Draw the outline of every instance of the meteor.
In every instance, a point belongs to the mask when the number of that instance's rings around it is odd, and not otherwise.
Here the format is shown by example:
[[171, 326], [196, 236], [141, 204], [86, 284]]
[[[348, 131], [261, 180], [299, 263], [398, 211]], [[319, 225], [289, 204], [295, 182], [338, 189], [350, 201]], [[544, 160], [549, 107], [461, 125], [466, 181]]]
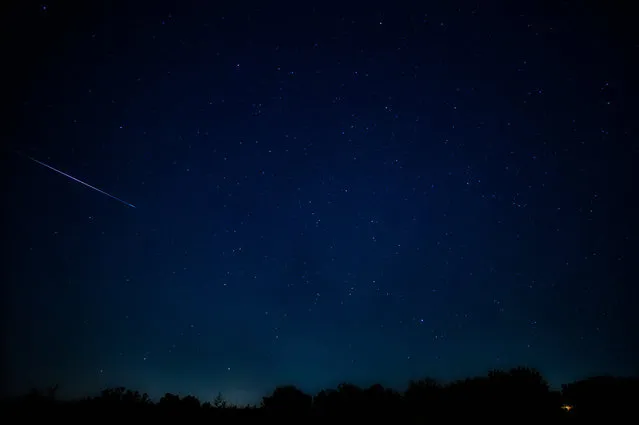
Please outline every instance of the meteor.
[[116, 200], [127, 206], [133, 208], [137, 208], [133, 205], [121, 199], [106, 192], [78, 179], [51, 166], [32, 157], [24, 155], [29, 159], [37, 163], [66, 177], [70, 178], [70, 179], [98, 192]]

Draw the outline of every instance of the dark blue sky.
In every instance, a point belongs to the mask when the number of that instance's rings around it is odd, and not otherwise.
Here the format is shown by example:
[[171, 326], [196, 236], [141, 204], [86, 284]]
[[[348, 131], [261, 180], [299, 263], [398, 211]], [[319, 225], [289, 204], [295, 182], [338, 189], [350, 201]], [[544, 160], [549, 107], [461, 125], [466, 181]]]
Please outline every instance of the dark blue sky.
[[[1, 160], [6, 189], [4, 312], [4, 391], [15, 392], [58, 382], [64, 395], [87, 395], [107, 386], [124, 385], [158, 396], [166, 392], [190, 393], [209, 400], [219, 391], [235, 402], [255, 402], [279, 384], [296, 384], [309, 393], [347, 380], [364, 386], [376, 382], [400, 388], [410, 379], [428, 376], [446, 380], [517, 365], [536, 366], [554, 386], [593, 374], [637, 373], [636, 215], [632, 185], [637, 148], [635, 65], [637, 41], [610, 10], [564, 1], [544, 8], [537, 1], [508, 6], [463, 2], [401, 6], [272, 8], [265, 3], [221, 8], [202, 1], [84, 5], [62, 2], [24, 3], [11, 21], [9, 123], [2, 131], [8, 147]], [[135, 210], [15, 153], [15, 149], [135, 205]]]

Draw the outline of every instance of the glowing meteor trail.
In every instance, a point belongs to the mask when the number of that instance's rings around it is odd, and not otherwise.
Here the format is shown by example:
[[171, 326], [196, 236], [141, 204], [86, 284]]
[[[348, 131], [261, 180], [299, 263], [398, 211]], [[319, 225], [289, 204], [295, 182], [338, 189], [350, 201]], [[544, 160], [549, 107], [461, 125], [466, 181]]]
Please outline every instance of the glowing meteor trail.
[[96, 191], [114, 199], [132, 208], [136, 208], [134, 205], [129, 203], [106, 192], [88, 184], [70, 175], [58, 170], [53, 167], [34, 158], [26, 156], [31, 160], [58, 173], [71, 179], [76, 182], [80, 183]]

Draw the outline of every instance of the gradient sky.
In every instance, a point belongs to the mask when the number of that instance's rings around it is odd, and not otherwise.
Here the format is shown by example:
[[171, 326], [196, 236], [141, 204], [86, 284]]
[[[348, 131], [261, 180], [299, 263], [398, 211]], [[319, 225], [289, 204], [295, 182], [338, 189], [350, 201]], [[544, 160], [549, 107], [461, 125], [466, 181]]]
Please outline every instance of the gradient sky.
[[[638, 49], [617, 16], [569, 1], [542, 8], [536, 0], [496, 7], [496, 2], [443, 2], [403, 8], [397, 6], [332, 8], [309, 4], [287, 9], [258, 4], [222, 8], [203, 1], [156, 2], [24, 3], [11, 15], [10, 84], [2, 170], [5, 188], [3, 316], [3, 393], [58, 383], [66, 396], [88, 395], [108, 386], [122, 385], [158, 396], [170, 391], [211, 400], [219, 390], [234, 402], [256, 402], [278, 384], [294, 384], [311, 393], [347, 380], [363, 386], [378, 382], [401, 389], [409, 379], [427, 376], [448, 380], [517, 365], [536, 366], [554, 386], [592, 374], [637, 374], [637, 233], [633, 162], [637, 160], [636, 69], [631, 59]], [[136, 206], [131, 208], [15, 153], [15, 149]]]

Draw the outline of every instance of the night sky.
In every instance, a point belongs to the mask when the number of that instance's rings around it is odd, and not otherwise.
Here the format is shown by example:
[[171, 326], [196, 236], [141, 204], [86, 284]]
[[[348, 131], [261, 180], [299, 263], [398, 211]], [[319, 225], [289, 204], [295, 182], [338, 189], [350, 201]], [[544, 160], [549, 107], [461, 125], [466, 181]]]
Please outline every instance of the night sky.
[[[636, 106], [637, 41], [620, 12], [581, 2], [444, 2], [401, 7], [389, 1], [383, 7], [306, 4], [285, 8], [263, 2], [220, 7], [214, 1], [148, 2], [23, 2], [4, 17], [11, 38], [4, 49], [5, 102], [1, 169], [4, 187], [2, 333], [3, 392], [11, 394], [58, 383], [63, 396], [87, 396], [109, 386], [126, 386], [159, 397], [167, 391], [211, 400], [220, 390], [231, 402], [254, 403], [279, 384], [293, 384], [310, 393], [346, 381], [361, 385], [379, 383], [402, 389], [410, 379], [425, 377], [450, 380], [518, 365], [537, 367], [553, 386], [595, 374], [638, 373], [637, 233], [633, 162], [638, 158]], [[29, 156], [132, 204], [133, 208], [32, 161]]]

